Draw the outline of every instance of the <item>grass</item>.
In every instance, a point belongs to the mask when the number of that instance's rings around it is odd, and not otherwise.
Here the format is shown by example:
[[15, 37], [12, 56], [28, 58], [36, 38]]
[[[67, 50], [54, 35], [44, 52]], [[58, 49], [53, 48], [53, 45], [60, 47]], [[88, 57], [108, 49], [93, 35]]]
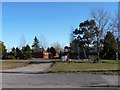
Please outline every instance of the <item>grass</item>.
[[118, 65], [117, 61], [113, 61], [103, 60], [97, 63], [85, 62], [87, 63], [83, 62], [56, 62], [51, 68], [47, 70], [47, 72], [51, 72], [55, 73], [62, 72], [85, 72], [94, 73], [109, 74], [118, 74]]
[[[101, 60], [97, 63], [87, 62], [74, 61], [70, 62], [62, 62], [59, 60], [58, 59], [54, 65], [53, 63], [53, 66], [47, 70], [45, 71], [48, 72], [56, 73], [61, 72], [65, 73], [68, 72], [72, 72], [77, 73], [75, 72], [80, 72], [85, 73], [83, 72], [87, 73], [85, 72], [89, 73], [106, 74], [113, 74], [111, 75], [116, 74], [118, 74], [118, 61], [112, 60]], [[15, 68], [21, 67], [25, 66], [29, 64], [29, 62], [34, 61], [32, 60], [2, 60], [4, 61], [0, 61], [0, 69], [4, 69], [3, 70]]]
[[102, 63], [115, 64], [116, 64], [120, 63], [120, 61], [112, 60], [101, 60]]
[[2, 60], [4, 61], [0, 61], [0, 69], [4, 70], [9, 69], [11, 69], [21, 67], [28, 65], [28, 62], [29, 64], [30, 60]]
[[21, 67], [28, 65], [31, 61], [38, 60], [39, 61], [40, 60], [44, 60], [40, 58], [35, 58], [37, 59], [24, 60], [1, 60], [0, 63], [0, 69], [6, 70], [7, 69], [11, 69]]

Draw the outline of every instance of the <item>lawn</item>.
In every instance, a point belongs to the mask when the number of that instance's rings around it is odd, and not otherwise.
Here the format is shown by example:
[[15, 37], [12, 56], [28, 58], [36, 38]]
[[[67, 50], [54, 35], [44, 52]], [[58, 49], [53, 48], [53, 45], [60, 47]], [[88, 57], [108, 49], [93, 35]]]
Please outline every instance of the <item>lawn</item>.
[[47, 72], [51, 72], [55, 73], [62, 72], [91, 72], [98, 73], [113, 74], [117, 74], [118, 72], [118, 62], [116, 61], [111, 60], [113, 61], [103, 60], [97, 63], [87, 62], [86, 63], [84, 62], [56, 62], [51, 68], [47, 70]]
[[21, 67], [28, 65], [28, 63], [31, 61], [29, 60], [2, 60], [4, 61], [0, 61], [0, 69], [6, 70], [4, 69], [10, 69], [14, 68]]
[[[81, 62], [77, 61], [67, 62], [63, 62], [59, 60], [57, 60], [53, 65], [52, 67], [46, 70], [46, 72], [57, 73], [59, 73], [64, 72], [62, 73], [72, 72], [76, 73], [83, 72], [81, 73], [85, 72], [90, 73], [107, 74], [118, 74], [118, 62], [114, 60], [101, 60], [97, 63], [87, 62]], [[27, 65], [32, 61], [34, 60], [32, 60], [2, 60], [4, 61], [0, 61], [0, 69], [4, 69], [2, 70], [15, 68], [22, 67]]]

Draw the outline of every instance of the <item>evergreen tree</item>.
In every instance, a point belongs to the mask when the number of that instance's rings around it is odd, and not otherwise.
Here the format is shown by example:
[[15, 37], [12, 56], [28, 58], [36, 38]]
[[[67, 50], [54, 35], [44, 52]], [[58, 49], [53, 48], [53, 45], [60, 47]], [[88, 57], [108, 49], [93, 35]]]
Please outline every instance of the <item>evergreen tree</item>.
[[31, 49], [29, 45], [26, 45], [26, 46], [22, 48], [23, 56], [24, 54], [24, 59], [28, 59], [31, 58]]
[[16, 51], [16, 59], [23, 59], [24, 57], [22, 52], [17, 46]]
[[32, 47], [33, 52], [40, 52], [41, 50], [40, 49], [40, 45], [39, 41], [36, 36], [35, 36]]
[[11, 52], [14, 57], [16, 57], [16, 49], [13, 47]]
[[50, 52], [49, 46], [47, 49], [47, 52]]
[[49, 50], [49, 51], [51, 54], [52, 58], [56, 55], [56, 51], [54, 47], [51, 47]]
[[115, 55], [118, 49], [118, 45], [117, 41], [114, 36], [113, 33], [109, 32], [107, 32], [106, 37], [105, 35], [104, 42], [103, 51], [105, 55], [105, 57], [103, 58], [110, 59], [115, 59]]
[[2, 57], [2, 42], [0, 40], [0, 60]]
[[16, 57], [16, 49], [13, 47], [11, 51], [10, 53], [9, 51], [7, 58], [10, 59], [15, 59]]
[[3, 42], [1, 43], [2, 49], [2, 59], [6, 59], [7, 57], [7, 51], [6, 47]]

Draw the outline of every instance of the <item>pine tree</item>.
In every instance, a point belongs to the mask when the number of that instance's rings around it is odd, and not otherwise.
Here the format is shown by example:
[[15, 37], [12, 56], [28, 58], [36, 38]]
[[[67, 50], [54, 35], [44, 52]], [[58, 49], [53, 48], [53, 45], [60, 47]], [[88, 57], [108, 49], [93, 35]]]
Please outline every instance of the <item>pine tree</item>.
[[105, 54], [105, 58], [108, 59], [115, 59], [115, 55], [118, 49], [118, 45], [117, 41], [114, 36], [113, 33], [109, 32], [108, 31], [104, 39], [104, 45], [103, 50]]
[[33, 52], [40, 52], [40, 43], [36, 36], [35, 36], [32, 47]]
[[3, 42], [1, 43], [2, 49], [2, 59], [8, 58], [7, 57], [7, 51], [6, 47]]
[[16, 50], [16, 59], [23, 59], [24, 58], [23, 55], [22, 51], [17, 47]]
[[16, 49], [13, 47], [11, 52], [14, 57], [16, 57]]
[[28, 59], [31, 58], [31, 49], [29, 45], [26, 45], [26, 46], [22, 48], [23, 56], [24, 54], [24, 59]]

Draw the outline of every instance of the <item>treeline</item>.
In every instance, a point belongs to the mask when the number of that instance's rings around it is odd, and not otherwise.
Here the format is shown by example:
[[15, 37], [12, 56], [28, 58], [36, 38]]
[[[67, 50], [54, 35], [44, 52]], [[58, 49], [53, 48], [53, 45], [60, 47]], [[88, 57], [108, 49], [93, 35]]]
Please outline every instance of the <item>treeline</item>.
[[71, 52], [74, 53], [79, 53], [83, 52], [85, 56], [86, 55], [87, 55], [86, 58], [88, 58], [90, 53], [95, 52], [96, 52], [97, 56], [97, 62], [100, 59], [116, 59], [116, 60], [120, 59], [120, 36], [118, 30], [120, 22], [118, 22], [118, 18], [117, 14], [113, 19], [110, 15], [109, 12], [108, 12], [102, 8], [98, 8], [98, 9], [93, 10], [90, 12], [91, 16], [91, 18], [90, 20], [86, 20], [80, 23], [78, 28], [73, 29], [73, 30], [70, 35], [70, 40]]
[[[48, 47], [46, 51], [43, 47], [40, 47], [40, 43], [37, 37], [35, 36], [33, 43], [33, 45], [31, 47], [28, 45], [23, 46], [21, 49], [17, 47], [15, 48], [14, 46], [9, 53], [6, 48], [6, 47], [3, 42], [0, 42], [0, 54], [1, 56], [0, 57], [3, 59], [26, 59], [37, 58], [41, 58], [43, 56], [43, 52], [48, 52], [51, 56], [52, 59], [55, 55], [56, 57], [56, 53], [58, 53], [59, 55], [60, 49], [57, 48], [52, 46], [50, 48]], [[57, 45], [59, 43], [56, 44], [59, 48], [59, 45]]]
[[[77, 53], [75, 54], [78, 55], [78, 46], [79, 48], [79, 53], [83, 53], [82, 57], [80, 54], [80, 57], [89, 58], [89, 55], [93, 54], [97, 55], [97, 58], [100, 59], [105, 59], [114, 60], [112, 59], [116, 60], [120, 59], [120, 42], [118, 38], [115, 38], [115, 37], [112, 32], [108, 31], [104, 38], [99, 41], [99, 45], [98, 43], [97, 45], [98, 41], [96, 41], [93, 39], [94, 40], [88, 41], [91, 39], [84, 39], [86, 37], [83, 36], [81, 35], [82, 37], [79, 37], [80, 36], [76, 34], [80, 34], [84, 33], [79, 31], [80, 30], [75, 30], [73, 33], [77, 35], [75, 39], [70, 43], [71, 49], [71, 53], [75, 53], [73, 54]], [[84, 54], [88, 55], [85, 57], [84, 57], [85, 55]], [[83, 37], [84, 37], [83, 39], [82, 36]], [[92, 39], [92, 37], [90, 38]]]
[[[90, 12], [91, 18], [90, 20], [86, 20], [80, 23], [78, 27], [73, 29], [70, 35], [70, 38], [71, 56], [79, 58], [79, 54], [82, 54], [83, 57], [88, 59], [90, 54], [93, 52], [97, 54], [97, 61], [100, 59], [116, 59], [116, 60], [120, 59], [120, 36], [118, 30], [120, 27], [120, 23], [118, 19], [118, 15], [116, 13], [115, 17], [110, 16], [110, 13], [105, 10], [102, 8], [97, 8], [99, 9], [95, 9]], [[2, 59], [29, 59], [33, 57], [34, 57], [35, 54], [40, 53], [45, 51], [51, 54], [50, 58], [55, 58], [53, 57], [57, 55], [55, 54], [61, 54], [62, 49], [61, 48], [59, 44], [53, 45], [52, 47], [48, 47], [47, 50], [41, 46], [39, 40], [35, 36], [33, 43], [33, 44], [31, 47], [28, 45], [25, 46], [20, 49], [18, 47], [14, 48], [14, 46], [10, 52], [7, 52], [7, 50], [4, 44], [4, 43], [1, 42], [0, 45], [1, 54]]]

